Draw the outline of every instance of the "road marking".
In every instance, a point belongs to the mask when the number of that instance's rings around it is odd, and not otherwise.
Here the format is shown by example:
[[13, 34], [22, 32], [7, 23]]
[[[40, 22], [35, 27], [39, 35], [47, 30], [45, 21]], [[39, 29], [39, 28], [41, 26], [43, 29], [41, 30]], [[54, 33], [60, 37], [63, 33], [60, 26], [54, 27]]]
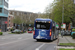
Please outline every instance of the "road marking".
[[45, 43], [42, 44], [42, 45], [35, 49], [35, 50], [39, 50], [41, 47], [45, 45]]
[[18, 40], [14, 41], [2, 44], [0, 44], [0, 46], [10, 44], [22, 41], [27, 40], [32, 38], [26, 38], [28, 39]]

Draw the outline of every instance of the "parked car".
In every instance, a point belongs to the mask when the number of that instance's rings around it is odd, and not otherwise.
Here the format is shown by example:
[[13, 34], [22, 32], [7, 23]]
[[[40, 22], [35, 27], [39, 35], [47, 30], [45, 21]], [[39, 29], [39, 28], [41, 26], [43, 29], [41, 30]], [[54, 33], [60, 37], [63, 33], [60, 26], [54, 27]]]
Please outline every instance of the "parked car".
[[65, 33], [65, 35], [70, 35], [70, 31], [66, 30]]
[[17, 32], [22, 33], [22, 31], [18, 29], [14, 29], [16, 30], [12, 31], [12, 33], [16, 33]]
[[70, 35], [71, 34], [70, 31], [66, 30], [61, 30], [61, 33], [63, 33], [63, 35]]

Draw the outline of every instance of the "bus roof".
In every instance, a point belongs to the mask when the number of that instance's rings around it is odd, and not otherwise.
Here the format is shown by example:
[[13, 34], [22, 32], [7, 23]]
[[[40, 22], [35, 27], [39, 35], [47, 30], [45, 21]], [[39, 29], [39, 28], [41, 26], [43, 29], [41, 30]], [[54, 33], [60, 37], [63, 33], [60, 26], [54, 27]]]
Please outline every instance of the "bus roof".
[[36, 18], [35, 21], [53, 21], [51, 19], [47, 19], [41, 18]]

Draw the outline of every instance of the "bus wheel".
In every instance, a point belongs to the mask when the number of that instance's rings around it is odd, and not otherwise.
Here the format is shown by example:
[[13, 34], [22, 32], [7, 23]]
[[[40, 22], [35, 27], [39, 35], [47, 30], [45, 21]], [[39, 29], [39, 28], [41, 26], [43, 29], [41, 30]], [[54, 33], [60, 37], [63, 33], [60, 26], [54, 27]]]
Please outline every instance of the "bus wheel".
[[53, 38], [52, 40], [49, 41], [53, 42]]

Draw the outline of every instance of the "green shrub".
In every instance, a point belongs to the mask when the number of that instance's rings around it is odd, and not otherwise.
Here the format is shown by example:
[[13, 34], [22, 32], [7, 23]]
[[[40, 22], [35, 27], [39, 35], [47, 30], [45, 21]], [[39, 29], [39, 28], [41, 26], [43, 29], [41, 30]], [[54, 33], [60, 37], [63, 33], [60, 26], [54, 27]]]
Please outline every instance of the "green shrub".
[[1, 33], [0, 31], [0, 35], [3, 35], [2, 31]]
[[13, 28], [11, 28], [10, 31], [13, 31]]
[[25, 32], [20, 32], [23, 33]]
[[75, 32], [75, 29], [72, 29], [73, 32]]
[[20, 34], [20, 32], [16, 32], [14, 33]]
[[27, 31], [24, 31], [24, 33], [27, 33]]

